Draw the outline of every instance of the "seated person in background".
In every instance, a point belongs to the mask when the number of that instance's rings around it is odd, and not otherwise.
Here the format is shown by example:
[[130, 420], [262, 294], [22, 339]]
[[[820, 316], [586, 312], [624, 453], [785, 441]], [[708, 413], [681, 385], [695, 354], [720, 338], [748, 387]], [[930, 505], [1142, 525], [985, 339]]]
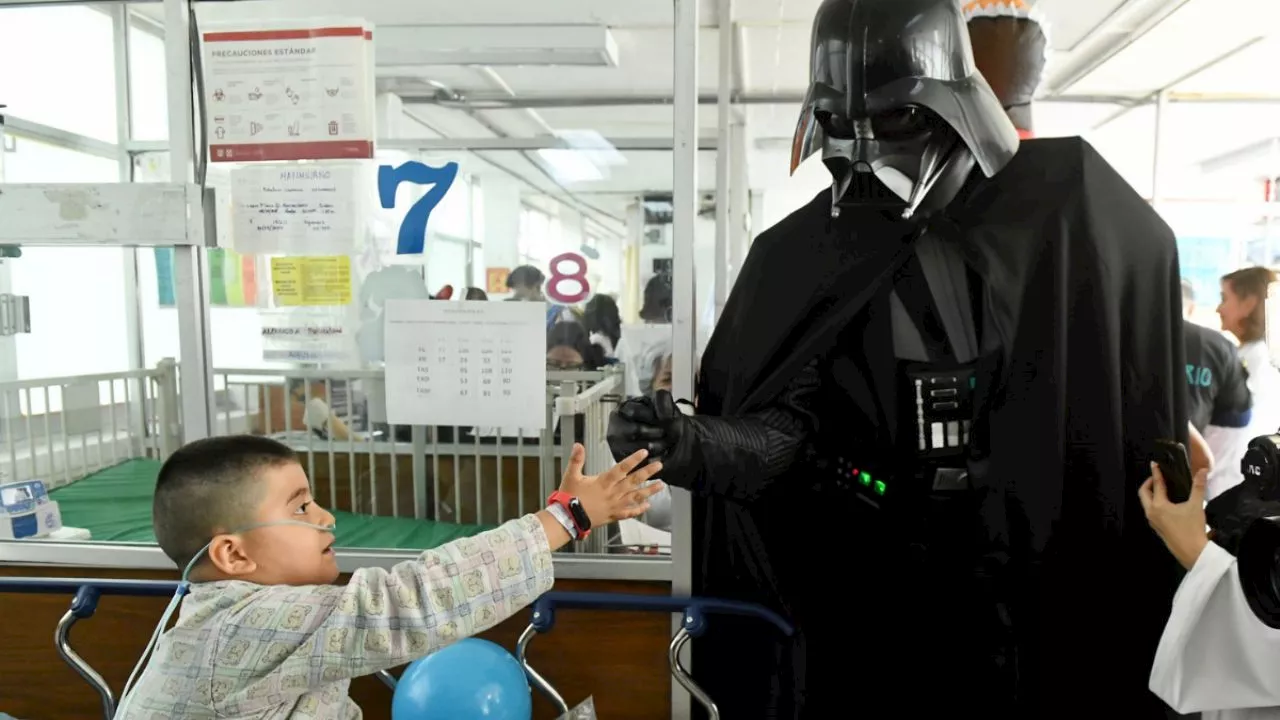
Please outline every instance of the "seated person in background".
[[547, 334], [547, 368], [553, 370], [595, 370], [607, 364], [604, 351], [600, 346], [591, 343], [587, 330], [580, 323], [563, 321], [556, 323]]
[[[570, 542], [571, 518], [562, 523], [560, 505], [528, 515], [476, 536], [452, 542], [388, 569], [358, 569], [345, 586], [332, 584], [340, 577], [334, 554], [333, 516], [313, 502], [305, 472], [290, 449], [268, 438], [231, 435], [197, 441], [177, 451], [164, 463], [157, 481], [153, 512], [156, 538], [164, 552], [180, 567], [190, 566], [191, 589], [182, 602], [177, 624], [160, 637], [153, 657], [116, 716], [117, 720], [199, 717], [236, 719], [356, 718], [361, 712], [347, 695], [351, 678], [406, 664], [503, 621], [553, 587], [552, 552]], [[578, 499], [594, 526], [640, 515], [657, 487], [639, 487], [661, 469], [655, 464], [636, 471], [645, 456], [638, 452], [599, 476], [583, 476], [584, 448], [574, 446], [560, 489]]]
[[468, 287], [465, 292], [464, 300], [471, 301], [488, 301], [488, 296], [486, 292], [480, 288], [476, 287]]
[[651, 378], [651, 365], [646, 365], [646, 358], [652, 357], [656, 347], [671, 347], [673, 296], [671, 276], [665, 274], [658, 274], [649, 279], [644, 288], [640, 318], [643, 324], [638, 325], [630, 324], [621, 329], [619, 342], [616, 346], [615, 356], [624, 366], [624, 390], [627, 397], [643, 396], [646, 391], [644, 387]]
[[[545, 275], [535, 267], [527, 265], [515, 268], [508, 276], [507, 285], [512, 294], [508, 301], [536, 302], [547, 302], [543, 289], [546, 279]], [[547, 303], [546, 323], [548, 330], [556, 323], [562, 321], [570, 321], [574, 318], [569, 308], [551, 303]]]
[[1280, 632], [1262, 624], [1247, 604], [1238, 578], [1236, 560], [1229, 552], [1210, 540], [1206, 533], [1206, 472], [1196, 472], [1191, 496], [1185, 503], [1170, 502], [1162, 474], [1153, 462], [1151, 474], [1140, 490], [1140, 498], [1149, 523], [1187, 572], [1176, 593], [1169, 618], [1158, 647], [1149, 682], [1150, 690], [1181, 714], [1201, 712], [1203, 720], [1280, 720]]
[[583, 310], [582, 323], [589, 333], [591, 343], [601, 346], [607, 359], [615, 359], [615, 351], [621, 336], [621, 315], [616, 301], [608, 295], [597, 295], [588, 302]]
[[516, 268], [509, 273], [506, 283], [511, 295], [508, 301], [544, 301], [543, 286], [546, 278], [542, 272], [533, 266], [525, 265]]
[[[313, 386], [308, 400], [307, 381], [296, 378], [288, 380], [288, 393], [295, 407], [302, 406], [301, 420], [303, 428], [295, 424], [292, 429], [299, 430], [306, 429], [323, 439], [346, 441], [352, 439], [352, 433], [344, 421], [333, 413], [324, 396], [323, 385]], [[294, 412], [294, 419], [299, 418]]]

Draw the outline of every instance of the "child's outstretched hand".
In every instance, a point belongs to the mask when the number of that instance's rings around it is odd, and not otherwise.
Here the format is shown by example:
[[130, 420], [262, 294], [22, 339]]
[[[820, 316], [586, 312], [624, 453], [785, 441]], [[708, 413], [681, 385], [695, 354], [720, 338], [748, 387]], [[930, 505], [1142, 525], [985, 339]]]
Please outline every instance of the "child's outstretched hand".
[[585, 460], [585, 450], [581, 444], [575, 444], [560, 489], [578, 498], [593, 526], [600, 526], [619, 520], [639, 516], [649, 509], [648, 499], [662, 488], [662, 482], [656, 482], [644, 487], [640, 487], [660, 471], [662, 466], [659, 462], [651, 463], [640, 469], [635, 469], [647, 458], [647, 451], [641, 450], [622, 460], [605, 472], [594, 476], [587, 476], [582, 473]]
[[1139, 496], [1149, 523], [1181, 565], [1188, 570], [1192, 568], [1209, 541], [1206, 532], [1206, 517], [1204, 508], [1207, 477], [1207, 470], [1201, 469], [1195, 473], [1190, 496], [1186, 502], [1174, 503], [1169, 500], [1166, 484], [1157, 464], [1151, 463], [1151, 474], [1140, 488]]

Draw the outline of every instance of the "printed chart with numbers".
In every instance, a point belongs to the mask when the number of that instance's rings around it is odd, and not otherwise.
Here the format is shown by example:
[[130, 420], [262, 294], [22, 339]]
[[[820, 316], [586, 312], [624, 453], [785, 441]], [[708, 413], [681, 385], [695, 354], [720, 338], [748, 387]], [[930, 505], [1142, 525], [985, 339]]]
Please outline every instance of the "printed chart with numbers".
[[393, 424], [440, 426], [512, 426], [540, 430], [546, 427], [545, 305], [541, 303], [509, 303], [480, 301], [388, 300], [385, 311], [385, 376], [387, 420]]

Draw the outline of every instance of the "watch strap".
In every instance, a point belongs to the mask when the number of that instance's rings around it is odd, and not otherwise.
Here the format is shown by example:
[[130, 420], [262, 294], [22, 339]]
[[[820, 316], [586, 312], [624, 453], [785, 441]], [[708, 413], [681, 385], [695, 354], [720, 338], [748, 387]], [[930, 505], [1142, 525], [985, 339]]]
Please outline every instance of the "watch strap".
[[582, 513], [580, 504], [577, 498], [561, 490], [557, 490], [548, 498], [548, 508], [555, 508], [550, 511], [559, 519], [559, 515], [556, 511], [556, 508], [569, 517], [569, 524], [565, 527], [576, 540], [584, 540], [590, 535], [590, 525], [585, 527], [578, 520], [576, 510], [585, 517], [585, 513]]

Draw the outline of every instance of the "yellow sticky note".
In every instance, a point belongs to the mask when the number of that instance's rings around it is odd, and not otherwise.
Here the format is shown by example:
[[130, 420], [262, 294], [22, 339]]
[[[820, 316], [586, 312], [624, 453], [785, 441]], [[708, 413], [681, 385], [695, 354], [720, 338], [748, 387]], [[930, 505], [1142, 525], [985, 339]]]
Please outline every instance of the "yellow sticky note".
[[352, 298], [350, 258], [346, 256], [326, 256], [322, 257], [293, 257], [271, 258], [272, 289], [279, 306], [338, 306], [351, 304]]

